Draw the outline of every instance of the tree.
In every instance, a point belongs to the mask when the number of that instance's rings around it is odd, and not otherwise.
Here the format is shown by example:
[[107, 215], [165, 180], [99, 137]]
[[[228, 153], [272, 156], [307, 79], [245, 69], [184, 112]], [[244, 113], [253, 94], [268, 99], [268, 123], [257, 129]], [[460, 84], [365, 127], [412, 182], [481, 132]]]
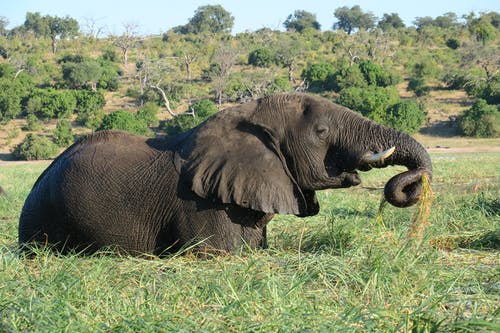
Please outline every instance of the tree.
[[33, 13], [28, 12], [26, 15], [26, 19], [24, 25], [26, 29], [31, 30], [37, 35], [41, 37], [50, 37], [52, 42], [52, 51], [55, 55], [57, 48], [57, 42], [60, 40], [77, 36], [79, 29], [79, 25], [76, 20], [67, 16], [63, 18], [47, 15], [42, 17], [39, 12]]
[[172, 71], [172, 67], [168, 61], [168, 59], [156, 59], [144, 58], [136, 63], [137, 74], [140, 84], [142, 95], [148, 89], [154, 89], [161, 97], [168, 113], [174, 118], [177, 114], [172, 111], [170, 104], [170, 100], [162, 84], [163, 81], [166, 75]]
[[124, 32], [119, 36], [111, 36], [112, 43], [122, 51], [122, 60], [123, 66], [127, 66], [128, 60], [128, 54], [129, 50], [135, 46], [138, 40], [137, 34], [138, 25], [134, 23], [126, 23], [122, 26], [124, 26]]
[[378, 22], [377, 26], [384, 31], [386, 31], [391, 28], [397, 29], [406, 27], [403, 21], [399, 16], [397, 13], [393, 13], [389, 14], [388, 13], [384, 13], [382, 18]]
[[302, 32], [307, 28], [311, 28], [315, 30], [320, 30], [321, 26], [317, 20], [316, 15], [312, 13], [302, 10], [296, 10], [294, 13], [289, 15], [286, 20], [283, 24], [287, 31], [291, 31], [293, 30], [298, 32]]
[[6, 17], [2, 16], [0, 16], [0, 36], [6, 36], [8, 32], [7, 27], [9, 23], [8, 19]]
[[481, 42], [484, 46], [489, 40], [494, 40], [497, 34], [499, 28], [500, 20], [500, 14], [493, 12], [485, 13], [478, 17], [473, 13], [466, 17], [467, 21], [467, 25], [469, 30], [475, 38], [476, 40]]
[[362, 11], [359, 5], [356, 5], [350, 8], [346, 6], [335, 9], [334, 15], [338, 21], [333, 25], [333, 29], [340, 29], [346, 31], [349, 35], [357, 29], [362, 29], [369, 30], [375, 26], [375, 18], [373, 14], [369, 12], [365, 13]]
[[435, 19], [429, 16], [421, 17], [416, 17], [415, 21], [413, 22], [417, 28], [419, 32], [426, 27], [433, 26], [431, 27], [436, 27], [444, 29], [448, 29], [450, 28], [457, 27], [460, 25], [457, 20], [459, 19], [456, 14], [452, 12], [448, 12], [440, 16], [437, 16]]
[[239, 53], [237, 48], [229, 44], [220, 44], [214, 52], [212, 58], [212, 62], [210, 70], [208, 75], [211, 82], [216, 96], [215, 96], [219, 106], [222, 104], [223, 98], [224, 93], [228, 85], [228, 78], [230, 74], [232, 68], [235, 64]]
[[283, 36], [282, 34], [274, 47], [276, 50], [276, 61], [288, 70], [288, 79], [290, 83], [295, 84], [295, 80], [294, 76], [297, 68], [297, 64], [299, 60], [305, 51], [305, 47], [303, 39], [299, 38], [295, 38], [295, 34], [284, 34]]
[[215, 34], [220, 33], [230, 33], [234, 24], [234, 17], [220, 5], [207, 5], [203, 6], [199, 6], [194, 15], [186, 25], [178, 26], [173, 28], [174, 32], [182, 34], [198, 34], [206, 32]]
[[96, 91], [97, 89], [97, 84], [102, 76], [102, 70], [100, 65], [96, 60], [88, 59], [82, 62], [67, 62], [62, 65], [63, 78], [66, 82], [66, 83], [70, 88], [79, 89], [87, 86], [91, 88], [91, 90]]

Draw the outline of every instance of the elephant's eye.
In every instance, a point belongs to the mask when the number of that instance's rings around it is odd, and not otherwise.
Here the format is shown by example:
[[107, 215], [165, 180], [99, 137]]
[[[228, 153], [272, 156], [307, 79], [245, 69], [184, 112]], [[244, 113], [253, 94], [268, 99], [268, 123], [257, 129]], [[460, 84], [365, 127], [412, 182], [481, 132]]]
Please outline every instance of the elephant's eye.
[[318, 125], [316, 128], [316, 132], [317, 136], [321, 139], [325, 139], [328, 136], [329, 130], [328, 126], [324, 125]]

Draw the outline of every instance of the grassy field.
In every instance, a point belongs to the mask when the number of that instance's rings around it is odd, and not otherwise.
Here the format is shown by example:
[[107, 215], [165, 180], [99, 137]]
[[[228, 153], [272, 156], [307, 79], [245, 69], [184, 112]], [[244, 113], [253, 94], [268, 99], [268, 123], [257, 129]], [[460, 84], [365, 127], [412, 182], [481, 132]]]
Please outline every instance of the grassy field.
[[9, 195], [0, 199], [0, 332], [329, 332], [500, 332], [500, 153], [475, 154], [434, 154], [434, 200], [423, 242], [408, 241], [407, 232], [417, 208], [399, 209], [388, 206], [383, 211], [382, 220], [377, 218], [382, 186], [388, 178], [402, 168], [388, 168], [363, 174], [363, 187], [345, 190], [325, 191], [319, 194], [322, 210], [318, 216], [302, 219], [291, 216], [279, 216], [270, 223], [270, 248], [263, 251], [244, 251], [239, 255], [200, 259], [187, 255], [151, 260], [105, 255], [88, 257], [70, 256], [62, 257], [45, 252], [31, 260], [18, 258], [16, 251], [17, 223], [22, 204], [33, 183], [47, 164], [0, 165], [0, 183]]

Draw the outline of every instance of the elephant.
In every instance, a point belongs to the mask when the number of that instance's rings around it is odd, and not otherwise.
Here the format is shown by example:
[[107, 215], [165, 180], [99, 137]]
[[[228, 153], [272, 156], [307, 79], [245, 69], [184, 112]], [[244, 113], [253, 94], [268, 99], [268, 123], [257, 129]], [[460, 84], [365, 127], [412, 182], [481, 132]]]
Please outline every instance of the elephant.
[[267, 248], [266, 227], [275, 214], [290, 214], [302, 217], [317, 215], [320, 207], [316, 195], [317, 190], [344, 188], [359, 185], [361, 181], [357, 172], [394, 165], [404, 165], [409, 169], [393, 177], [385, 185], [384, 194], [387, 201], [397, 207], [409, 207], [419, 200], [423, 175], [432, 176], [431, 160], [424, 147], [408, 135], [376, 123], [345, 107], [336, 104], [325, 98], [305, 93], [283, 93], [271, 95], [225, 109], [191, 130], [168, 138], [149, 138], [118, 131], [98, 131], [79, 140], [58, 156], [37, 179], [23, 206], [19, 222], [19, 244], [24, 250], [45, 244], [59, 252], [79, 251], [90, 254], [107, 247], [133, 255], [165, 255], [189, 248], [204, 253], [232, 253], [243, 248]]
[[0, 196], [6, 196], [6, 193], [2, 187], [0, 185]]

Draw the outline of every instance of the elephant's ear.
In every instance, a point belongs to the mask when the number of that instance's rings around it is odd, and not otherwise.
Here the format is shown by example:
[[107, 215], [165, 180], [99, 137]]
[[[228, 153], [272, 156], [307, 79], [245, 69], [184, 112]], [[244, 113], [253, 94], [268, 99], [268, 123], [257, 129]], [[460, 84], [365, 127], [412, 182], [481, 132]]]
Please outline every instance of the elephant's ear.
[[314, 192], [305, 194], [299, 188], [287, 167], [286, 163], [272, 132], [260, 125], [252, 124], [230, 112], [221, 112], [212, 119], [198, 127], [186, 136], [178, 146], [175, 156], [175, 164], [181, 175], [181, 180], [185, 181], [198, 196], [221, 203], [233, 203], [240, 206], [268, 213], [292, 214], [304, 216], [317, 214], [318, 206]]

